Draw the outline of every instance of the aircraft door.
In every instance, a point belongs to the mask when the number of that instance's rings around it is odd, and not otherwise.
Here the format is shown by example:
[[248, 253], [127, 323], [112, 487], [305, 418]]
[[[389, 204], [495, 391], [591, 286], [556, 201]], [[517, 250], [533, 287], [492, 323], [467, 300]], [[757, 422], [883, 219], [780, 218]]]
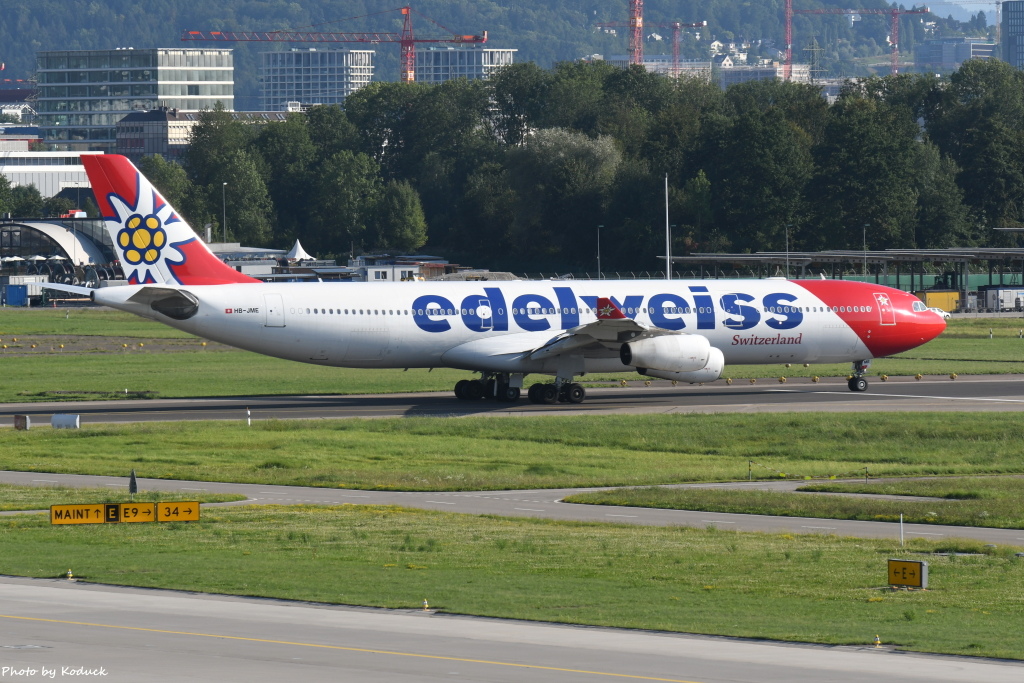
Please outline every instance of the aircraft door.
[[480, 299], [477, 304], [475, 314], [479, 318], [481, 331], [489, 331], [493, 329], [494, 318], [494, 314], [491, 306], [491, 302], [487, 299]]
[[265, 306], [265, 327], [285, 327], [284, 307], [281, 294], [264, 294]]
[[896, 310], [892, 303], [889, 295], [885, 293], [873, 293], [875, 298], [879, 315], [879, 323], [884, 326], [891, 325], [896, 325]]

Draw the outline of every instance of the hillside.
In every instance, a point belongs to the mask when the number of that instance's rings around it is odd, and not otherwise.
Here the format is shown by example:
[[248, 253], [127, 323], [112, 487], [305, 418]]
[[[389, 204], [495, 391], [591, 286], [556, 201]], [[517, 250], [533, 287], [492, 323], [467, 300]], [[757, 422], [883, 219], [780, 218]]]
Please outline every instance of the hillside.
[[[5, 45], [0, 61], [6, 62], [5, 78], [31, 78], [37, 50], [104, 49], [127, 46], [142, 47], [208, 46], [212, 43], [181, 43], [180, 36], [183, 30], [269, 30], [313, 27], [327, 31], [400, 31], [401, 16], [390, 3], [349, 0], [211, 0], [150, 0], [145, 3], [122, 0], [0, 0], [0, 44]], [[420, 37], [440, 37], [445, 32], [431, 24], [427, 16], [458, 35], [489, 31], [491, 46], [518, 48], [517, 61], [532, 61], [543, 67], [597, 53], [610, 55], [626, 53], [625, 31], [613, 36], [594, 30], [595, 23], [627, 21], [627, 0], [474, 0], [422, 0], [414, 3], [414, 27]], [[683, 44], [684, 55], [693, 58], [706, 55], [708, 39], [753, 41], [752, 55], [768, 55], [783, 42], [782, 0], [674, 0], [648, 0], [644, 3], [647, 33], [658, 32], [668, 38], [672, 32], [655, 24], [674, 21], [691, 22], [706, 20], [709, 24], [699, 43], [689, 34]], [[822, 63], [836, 75], [856, 73], [851, 59], [885, 53], [888, 24], [885, 17], [867, 16], [855, 23], [844, 17], [801, 17], [796, 17], [794, 43], [798, 51], [815, 35], [825, 49]], [[236, 48], [236, 109], [256, 108], [258, 52], [289, 48], [285, 43], [220, 43]], [[376, 47], [377, 80], [397, 80], [398, 44], [383, 44]], [[882, 0], [796, 0], [798, 8], [862, 6], [880, 8], [889, 6]], [[923, 37], [919, 24], [907, 19], [901, 41], [905, 50]], [[671, 48], [666, 41], [649, 43], [647, 52], [667, 54]], [[945, 34], [958, 32], [962, 27], [955, 21], [942, 23]], [[944, 15], [953, 7], [946, 5], [938, 11]]]

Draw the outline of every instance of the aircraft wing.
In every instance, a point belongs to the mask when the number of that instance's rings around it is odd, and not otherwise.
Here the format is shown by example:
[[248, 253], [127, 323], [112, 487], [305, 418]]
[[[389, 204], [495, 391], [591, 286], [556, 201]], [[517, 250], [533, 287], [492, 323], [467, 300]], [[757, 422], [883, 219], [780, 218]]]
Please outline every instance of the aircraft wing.
[[47, 282], [49, 283], [41, 283], [41, 287], [48, 289], [52, 289], [85, 296], [89, 296], [94, 290], [90, 288], [80, 286]]
[[617, 352], [619, 346], [623, 343], [656, 336], [682, 334], [677, 332], [643, 324], [627, 317], [616, 304], [606, 298], [599, 298], [596, 321], [568, 329], [562, 334], [530, 352], [529, 359], [536, 360], [553, 357], [565, 353], [589, 348], [596, 350], [600, 348]]
[[597, 320], [566, 330], [554, 337], [535, 332], [475, 340], [455, 347], [444, 354], [443, 360], [457, 367], [500, 367], [514, 372], [524, 365], [531, 366], [568, 354], [594, 358], [618, 358], [620, 344], [645, 338], [666, 335], [678, 335], [682, 333], [642, 324], [629, 318], [609, 299], [599, 298], [597, 310]]

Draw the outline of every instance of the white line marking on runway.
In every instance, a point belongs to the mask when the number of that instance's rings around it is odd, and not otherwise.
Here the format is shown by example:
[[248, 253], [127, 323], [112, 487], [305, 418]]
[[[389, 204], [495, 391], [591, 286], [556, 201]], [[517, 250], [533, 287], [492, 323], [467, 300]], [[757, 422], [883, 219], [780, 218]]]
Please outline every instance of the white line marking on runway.
[[546, 510], [540, 509], [519, 508], [514, 508], [514, 510], [523, 511], [532, 511], [543, 512]]
[[736, 522], [719, 520], [701, 520], [701, 521], [706, 523], [725, 524], [736, 524]]
[[198, 488], [182, 487], [182, 491], [183, 490], [204, 491], [208, 489], [202, 488]]
[[124, 487], [128, 485], [126, 484], [104, 484], [104, 486], [117, 487]]
[[840, 392], [823, 391], [812, 393], [839, 395], [851, 397], [872, 398], [903, 398], [926, 399], [932, 399], [956, 401], [982, 401], [1012, 403], [1024, 403], [1024, 400], [1018, 399], [987, 398], [979, 397], [961, 397], [939, 396], [917, 395], [887, 394], [856, 393], [850, 392]]
[[612, 514], [607, 514], [604, 516], [613, 517], [617, 517], [634, 518], [638, 516], [634, 515]]
[[58, 483], [58, 480], [52, 480], [34, 479], [33, 482], [41, 482]]
[[937, 533], [921, 532], [915, 532], [907, 531], [906, 533], [909, 535], [923, 535], [942, 536], [946, 534]]
[[835, 527], [813, 526], [808, 526], [802, 525], [801, 528], [814, 529], [831, 530], [835, 530], [836, 528]]
[[427, 500], [429, 501], [423, 501], [427, 503], [438, 504], [456, 505], [456, 503], [455, 502], [435, 501], [431, 501]]
[[339, 494], [341, 498], [342, 497], [348, 497], [363, 498], [367, 498], [370, 496], [366, 495], [362, 495], [344, 494]]

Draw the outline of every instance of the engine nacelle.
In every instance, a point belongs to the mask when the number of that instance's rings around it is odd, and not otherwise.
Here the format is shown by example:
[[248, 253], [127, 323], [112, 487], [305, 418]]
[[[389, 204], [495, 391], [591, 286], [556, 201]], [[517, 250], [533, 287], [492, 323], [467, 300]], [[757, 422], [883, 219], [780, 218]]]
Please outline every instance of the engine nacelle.
[[712, 348], [707, 338], [699, 335], [680, 334], [653, 337], [625, 343], [620, 348], [620, 359], [624, 365], [670, 372], [688, 372], [700, 370], [708, 364]]
[[720, 378], [724, 370], [724, 356], [721, 350], [711, 347], [711, 357], [705, 367], [699, 370], [687, 372], [670, 372], [653, 369], [638, 368], [639, 374], [657, 378], [690, 383], [699, 383], [712, 382]]

